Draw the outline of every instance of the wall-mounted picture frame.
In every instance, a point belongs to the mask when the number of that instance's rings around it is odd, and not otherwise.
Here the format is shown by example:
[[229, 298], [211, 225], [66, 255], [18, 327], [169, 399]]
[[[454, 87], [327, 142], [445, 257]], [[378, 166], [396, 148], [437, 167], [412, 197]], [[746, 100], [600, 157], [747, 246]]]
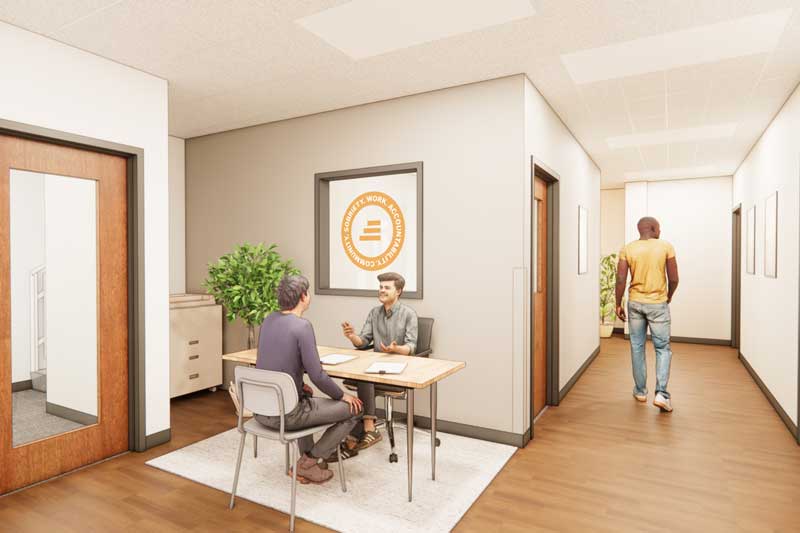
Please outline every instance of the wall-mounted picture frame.
[[777, 278], [777, 256], [778, 252], [777, 248], [778, 228], [778, 192], [776, 191], [766, 199], [764, 217], [765, 217], [764, 224], [765, 237], [764, 242], [764, 276], [771, 278]]
[[754, 205], [747, 211], [746, 228], [746, 271], [748, 274], [755, 275], [756, 259], [756, 206]]
[[423, 292], [423, 162], [406, 163], [315, 174], [315, 293], [326, 295], [361, 296], [375, 297], [378, 286], [377, 275], [390, 271], [400, 273], [405, 279], [403, 298], [422, 299]]
[[586, 274], [589, 270], [588, 235], [588, 210], [582, 206], [578, 206], [578, 275]]

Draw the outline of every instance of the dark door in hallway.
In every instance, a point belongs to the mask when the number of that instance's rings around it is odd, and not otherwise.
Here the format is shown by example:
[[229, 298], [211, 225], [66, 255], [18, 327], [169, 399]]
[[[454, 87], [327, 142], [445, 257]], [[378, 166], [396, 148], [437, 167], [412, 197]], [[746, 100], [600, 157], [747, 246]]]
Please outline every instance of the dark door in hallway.
[[731, 346], [738, 349], [740, 345], [740, 317], [741, 295], [741, 260], [742, 238], [741, 211], [741, 205], [732, 212], [732, 297], [731, 301], [732, 305], [731, 328]]
[[41, 481], [129, 450], [128, 370], [127, 161], [123, 157], [0, 134], [0, 494]]
[[547, 234], [547, 184], [540, 178], [534, 176], [533, 191], [533, 263], [534, 274], [533, 285], [533, 350], [532, 411], [534, 419], [546, 405], [547, 391]]

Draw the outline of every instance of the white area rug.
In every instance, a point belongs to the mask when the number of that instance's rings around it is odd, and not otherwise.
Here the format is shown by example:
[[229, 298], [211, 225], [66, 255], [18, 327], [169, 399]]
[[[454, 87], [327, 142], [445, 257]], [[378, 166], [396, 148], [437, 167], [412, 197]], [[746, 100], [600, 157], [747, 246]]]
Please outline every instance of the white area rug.
[[[407, 500], [406, 431], [396, 430], [398, 463], [388, 463], [389, 443], [385, 430], [381, 442], [344, 462], [348, 493], [342, 493], [336, 463], [329, 465], [334, 472], [334, 479], [323, 485], [297, 485], [297, 517], [343, 532], [371, 532], [380, 531], [403, 532], [445, 532], [451, 530], [514, 453], [515, 447], [437, 432], [442, 444], [437, 450], [437, 481], [431, 481], [430, 439], [429, 432], [415, 430], [413, 502]], [[149, 461], [149, 465], [229, 493], [231, 489], [240, 434], [233, 429]], [[252, 436], [248, 436], [236, 496], [289, 514], [291, 481], [284, 473], [284, 447], [279, 443], [259, 438], [258, 458], [253, 457]], [[219, 512], [228, 512], [227, 507], [221, 507]]]

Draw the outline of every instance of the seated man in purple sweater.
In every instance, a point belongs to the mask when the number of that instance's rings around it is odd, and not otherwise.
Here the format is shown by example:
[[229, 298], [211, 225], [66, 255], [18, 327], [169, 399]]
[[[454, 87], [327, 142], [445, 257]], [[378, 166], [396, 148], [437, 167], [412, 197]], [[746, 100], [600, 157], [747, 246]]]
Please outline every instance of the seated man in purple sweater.
[[[305, 482], [324, 483], [334, 476], [324, 460], [336, 452], [336, 448], [350, 432], [362, 415], [362, 402], [357, 398], [342, 391], [321, 367], [312, 324], [301, 316], [310, 307], [309, 281], [304, 276], [285, 276], [278, 286], [278, 300], [281, 310], [267, 316], [261, 325], [256, 368], [287, 373], [294, 379], [300, 401], [294, 409], [285, 415], [285, 429], [298, 430], [323, 424], [334, 423], [315, 444], [311, 435], [298, 441], [301, 454], [296, 466], [298, 478]], [[278, 429], [280, 425], [280, 417], [255, 414], [255, 419], [267, 427]], [[312, 389], [303, 383], [303, 373], [308, 373], [311, 380], [318, 388], [332, 399], [312, 397]]]

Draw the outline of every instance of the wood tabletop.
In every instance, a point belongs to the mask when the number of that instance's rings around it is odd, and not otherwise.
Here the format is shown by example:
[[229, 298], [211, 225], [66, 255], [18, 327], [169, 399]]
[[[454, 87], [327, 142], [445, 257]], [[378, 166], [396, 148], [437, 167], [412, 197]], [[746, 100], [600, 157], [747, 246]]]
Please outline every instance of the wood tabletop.
[[[326, 372], [332, 377], [352, 379], [416, 389], [424, 388], [466, 367], [466, 362], [382, 353], [371, 351], [362, 351], [344, 348], [324, 346], [317, 346], [320, 357], [336, 353], [356, 356], [356, 359], [336, 365], [322, 365]], [[384, 362], [404, 362], [408, 364], [401, 374], [368, 374], [364, 372], [375, 361]], [[223, 359], [242, 363], [255, 364], [257, 356], [257, 349], [253, 349], [223, 355]]]

